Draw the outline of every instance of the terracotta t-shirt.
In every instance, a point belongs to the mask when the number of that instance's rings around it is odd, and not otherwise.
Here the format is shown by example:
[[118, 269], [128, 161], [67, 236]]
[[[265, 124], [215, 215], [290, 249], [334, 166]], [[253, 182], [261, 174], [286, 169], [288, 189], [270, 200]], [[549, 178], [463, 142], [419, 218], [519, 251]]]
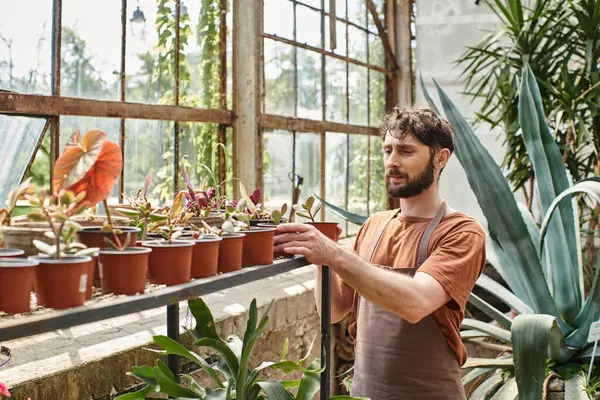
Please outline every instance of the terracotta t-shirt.
[[[451, 297], [449, 302], [434, 312], [441, 331], [451, 349], [456, 352], [459, 365], [463, 365], [467, 358], [467, 353], [460, 336], [460, 327], [464, 317], [468, 297], [484, 268], [486, 259], [485, 250], [485, 233], [483, 228], [477, 221], [463, 213], [455, 212], [444, 217], [429, 239], [428, 258], [417, 271], [428, 274], [437, 280]], [[388, 267], [416, 267], [419, 243], [427, 226], [431, 219], [398, 215], [387, 226], [375, 250], [371, 263]], [[372, 240], [377, 230], [394, 211], [384, 211], [372, 215], [360, 229], [354, 243], [354, 251], [363, 257], [367, 255]], [[349, 286], [342, 282], [341, 287], [345, 301], [352, 301], [351, 318], [349, 328], [350, 335], [356, 339], [357, 304], [358, 294]]]

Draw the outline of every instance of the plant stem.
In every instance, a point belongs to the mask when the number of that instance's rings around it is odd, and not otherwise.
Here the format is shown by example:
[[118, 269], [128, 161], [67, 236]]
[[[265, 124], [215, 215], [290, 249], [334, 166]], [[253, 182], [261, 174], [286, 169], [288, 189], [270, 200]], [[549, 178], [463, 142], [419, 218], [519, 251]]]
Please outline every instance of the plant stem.
[[103, 201], [103, 205], [104, 205], [107, 217], [108, 223], [110, 225], [111, 229], [113, 229], [113, 225], [110, 211], [108, 205], [107, 201], [105, 198]]

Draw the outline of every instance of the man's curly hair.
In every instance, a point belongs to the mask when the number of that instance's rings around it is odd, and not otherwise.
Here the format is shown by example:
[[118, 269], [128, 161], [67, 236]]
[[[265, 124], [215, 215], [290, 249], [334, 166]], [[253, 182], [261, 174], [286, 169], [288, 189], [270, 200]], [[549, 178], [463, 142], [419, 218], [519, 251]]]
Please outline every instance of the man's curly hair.
[[397, 139], [403, 139], [408, 134], [412, 135], [422, 143], [431, 148], [432, 153], [444, 148], [450, 149], [451, 154], [454, 150], [454, 133], [450, 124], [447, 119], [439, 116], [433, 111], [427, 108], [415, 108], [411, 107], [401, 108], [398, 105], [389, 111], [385, 116], [379, 128], [382, 140], [385, 140], [386, 133]]

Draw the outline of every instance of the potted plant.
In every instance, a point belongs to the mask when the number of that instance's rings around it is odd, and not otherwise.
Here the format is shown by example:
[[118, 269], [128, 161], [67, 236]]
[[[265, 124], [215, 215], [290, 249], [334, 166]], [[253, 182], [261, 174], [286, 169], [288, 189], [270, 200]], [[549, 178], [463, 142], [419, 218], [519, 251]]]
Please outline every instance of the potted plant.
[[[213, 187], [208, 190], [196, 190], [193, 186], [187, 172], [186, 161], [187, 156], [184, 156], [181, 163], [182, 176], [187, 189], [184, 193], [186, 199], [185, 212], [189, 217], [188, 222], [194, 225], [200, 225], [202, 222], [214, 227], [219, 227], [224, 221], [223, 213], [216, 211], [223, 201], [217, 200], [217, 190]], [[208, 214], [204, 211], [210, 207]]]
[[165, 240], [161, 241], [157, 240], [141, 242], [143, 246], [151, 248], [153, 250], [149, 258], [149, 279], [151, 283], [158, 284], [165, 284], [169, 286], [180, 284], [190, 281], [191, 275], [192, 252], [195, 242], [188, 240], [176, 240], [183, 234], [183, 228], [175, 226], [174, 221], [179, 217], [183, 210], [183, 193], [179, 193], [174, 200], [172, 206], [167, 214], [167, 218], [166, 222], [155, 223], [153, 230], [163, 236]]
[[206, 229], [216, 235], [222, 238], [219, 248], [218, 265], [218, 273], [224, 273], [236, 271], [242, 268], [243, 247], [246, 234], [240, 233], [241, 229], [248, 225], [243, 220], [249, 221], [246, 214], [237, 212], [233, 206], [229, 205], [226, 207], [224, 216], [225, 220], [220, 228], [214, 228], [202, 221]]
[[[34, 255], [38, 253], [36, 247], [32, 244], [33, 240], [41, 240], [51, 244], [51, 241], [43, 235], [50, 230], [45, 223], [35, 222], [28, 221], [25, 216], [21, 217], [13, 218], [13, 213], [19, 198], [25, 194], [31, 187], [31, 179], [27, 179], [15, 189], [10, 191], [7, 199], [5, 208], [0, 209], [0, 220], [1, 232], [4, 244], [8, 249], [19, 249], [23, 251], [25, 256]], [[12, 252], [9, 250], [7, 254]]]
[[127, 236], [125, 242], [121, 242], [115, 228], [113, 230], [113, 240], [106, 238], [106, 241], [111, 247], [101, 249], [99, 257], [98, 266], [102, 289], [104, 293], [113, 293], [119, 295], [133, 295], [139, 293], [144, 293], [148, 271], [149, 255], [153, 249], [146, 247], [129, 247], [128, 241], [131, 240], [131, 236]]
[[34, 285], [35, 279], [35, 269], [39, 263], [35, 260], [30, 260], [22, 258], [2, 258], [0, 261], [0, 311], [10, 314], [16, 314], [30, 311], [31, 291]]
[[309, 196], [304, 204], [292, 206], [298, 215], [311, 221], [306, 223], [314, 226], [318, 230], [330, 239], [335, 241], [337, 238], [337, 234], [338, 222], [316, 222], [315, 217], [316, 219], [317, 213], [321, 210], [322, 204], [320, 201], [315, 204], [315, 199], [313, 196]]
[[32, 212], [27, 215], [28, 219], [32, 221], [47, 222], [52, 234], [54, 245], [50, 246], [40, 241], [33, 242], [46, 254], [39, 256], [32, 256], [39, 264], [36, 270], [35, 290], [38, 297], [38, 304], [57, 309], [67, 308], [82, 305], [85, 299], [92, 262], [92, 258], [88, 255], [65, 254], [66, 249], [63, 242], [64, 230], [72, 228], [79, 229], [79, 225], [70, 219], [81, 212], [89, 206], [85, 200], [86, 192], [82, 191], [77, 195], [69, 190], [62, 190], [56, 194], [50, 195], [43, 192], [36, 198], [30, 197], [29, 200], [32, 205], [39, 207], [39, 212]]
[[[177, 378], [159, 358], [155, 367], [145, 366], [134, 366], [128, 375], [147, 385], [138, 391], [118, 397], [114, 400], [142, 399], [159, 392], [171, 398], [200, 399], [233, 399], [244, 400], [267, 399], [312, 400], [320, 389], [320, 375], [323, 371], [319, 358], [309, 361], [312, 345], [306, 356], [297, 362], [287, 359], [289, 343], [286, 339], [279, 361], [272, 362], [264, 361], [252, 370], [249, 364], [256, 357], [254, 350], [267, 325], [271, 304], [260, 319], [255, 298], [251, 303], [248, 314], [248, 320], [243, 340], [235, 335], [230, 335], [225, 341], [218, 335], [214, 318], [209, 309], [202, 299], [188, 300], [189, 309], [196, 322], [194, 329], [187, 330], [195, 340], [194, 346], [210, 348], [216, 352], [217, 362], [211, 365], [197, 353], [188, 350], [181, 344], [163, 335], [154, 336], [154, 343], [162, 349], [156, 350], [148, 349], [162, 355], [178, 355], [200, 366], [206, 374], [210, 382], [210, 387], [203, 387], [192, 375], [181, 375], [186, 385], [179, 384]], [[262, 373], [268, 369], [279, 370], [285, 373], [302, 373], [300, 379], [280, 381], [261, 377]], [[357, 399], [349, 396], [331, 396], [330, 400]], [[287, 389], [296, 389], [293, 394]]]
[[[89, 248], [84, 244], [76, 241], [76, 232], [82, 228], [75, 220], [73, 216], [69, 225], [64, 227], [59, 238], [60, 248], [63, 256], [88, 256], [92, 257], [92, 261], [89, 265], [88, 276], [86, 288], [85, 300], [91, 299], [92, 295], [92, 284], [96, 273], [94, 266], [97, 260], [99, 248]], [[38, 240], [34, 240], [33, 244], [38, 249], [40, 253], [53, 257], [57, 251], [57, 245], [49, 245], [45, 242]], [[55, 243], [55, 232], [49, 231], [44, 234]], [[41, 305], [40, 299], [38, 297], [38, 304]]]
[[[284, 203], [280, 210], [275, 210], [271, 211], [270, 216], [271, 220], [267, 223], [259, 223], [257, 226], [260, 228], [276, 228], [279, 224], [283, 222], [283, 217], [286, 213], [288, 208], [287, 203]], [[289, 256], [286, 252], [274, 252], [273, 256], [275, 259], [284, 257]], [[273, 236], [276, 236], [280, 234], [276, 229]]]

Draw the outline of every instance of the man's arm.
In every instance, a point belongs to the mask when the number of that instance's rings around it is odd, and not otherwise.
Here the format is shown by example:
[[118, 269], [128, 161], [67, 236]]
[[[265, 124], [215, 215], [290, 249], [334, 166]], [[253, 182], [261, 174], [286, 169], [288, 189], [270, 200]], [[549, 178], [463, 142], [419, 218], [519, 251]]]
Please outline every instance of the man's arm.
[[417, 272], [413, 278], [386, 270], [365, 261], [360, 257], [353, 253], [338, 246], [329, 266], [350, 286], [360, 293], [364, 297], [386, 310], [412, 323], [416, 323], [447, 303], [451, 298], [437, 280], [425, 273]]
[[[340, 277], [333, 271], [331, 271], [331, 323], [333, 324], [338, 322], [344, 318], [350, 311], [352, 306], [354, 291], [344, 285]], [[316, 273], [314, 295], [318, 313], [321, 315], [321, 303], [322, 281], [322, 267], [319, 265], [316, 266]]]

